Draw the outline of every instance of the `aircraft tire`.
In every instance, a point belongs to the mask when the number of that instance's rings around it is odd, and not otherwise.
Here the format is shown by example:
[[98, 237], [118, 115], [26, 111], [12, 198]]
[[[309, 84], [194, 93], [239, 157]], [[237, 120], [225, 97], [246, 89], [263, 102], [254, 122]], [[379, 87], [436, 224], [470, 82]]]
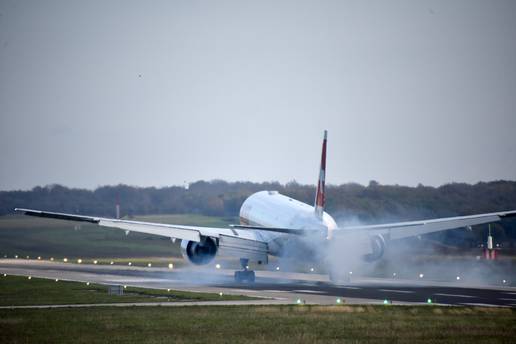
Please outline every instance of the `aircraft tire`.
[[244, 282], [253, 283], [255, 282], [255, 272], [253, 271], [235, 271], [234, 276], [234, 278], [235, 282], [240, 283]]

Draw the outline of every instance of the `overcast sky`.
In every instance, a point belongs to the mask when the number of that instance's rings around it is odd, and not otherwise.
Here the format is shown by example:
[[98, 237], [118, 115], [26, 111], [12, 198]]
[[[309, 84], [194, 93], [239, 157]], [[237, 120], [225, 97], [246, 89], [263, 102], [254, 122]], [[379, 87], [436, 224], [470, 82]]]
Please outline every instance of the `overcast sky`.
[[327, 182], [335, 184], [376, 180], [383, 184], [438, 185], [454, 181], [471, 182], [516, 178], [516, 1], [143, 1], [0, 1], [0, 190], [25, 189], [52, 183], [85, 188], [121, 183], [143, 186], [175, 185], [203, 179], [316, 182], [323, 129], [329, 129]]

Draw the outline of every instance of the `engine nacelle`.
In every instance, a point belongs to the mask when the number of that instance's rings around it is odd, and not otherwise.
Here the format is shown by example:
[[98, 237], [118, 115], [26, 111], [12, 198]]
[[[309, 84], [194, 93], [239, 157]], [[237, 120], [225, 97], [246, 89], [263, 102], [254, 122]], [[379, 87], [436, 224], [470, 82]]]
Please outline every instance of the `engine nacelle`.
[[375, 235], [370, 237], [370, 242], [371, 252], [363, 256], [363, 259], [368, 262], [372, 262], [380, 259], [383, 257], [385, 250], [385, 240], [382, 235]]
[[207, 264], [213, 260], [217, 253], [218, 249], [217, 243], [213, 238], [207, 237], [203, 237], [200, 242], [184, 240], [181, 241], [181, 252], [184, 258], [186, 258], [192, 263], [196, 265], [203, 265]]

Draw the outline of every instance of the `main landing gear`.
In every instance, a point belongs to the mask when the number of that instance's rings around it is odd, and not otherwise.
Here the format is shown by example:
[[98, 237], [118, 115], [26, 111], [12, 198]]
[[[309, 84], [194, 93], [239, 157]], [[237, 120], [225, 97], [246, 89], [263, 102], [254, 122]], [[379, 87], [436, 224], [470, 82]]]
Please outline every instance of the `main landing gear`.
[[248, 270], [248, 265], [249, 259], [241, 258], [240, 263], [243, 269], [242, 271], [235, 271], [234, 276], [234, 278], [235, 282], [239, 283], [243, 282], [254, 283], [255, 281], [255, 272], [251, 270]]

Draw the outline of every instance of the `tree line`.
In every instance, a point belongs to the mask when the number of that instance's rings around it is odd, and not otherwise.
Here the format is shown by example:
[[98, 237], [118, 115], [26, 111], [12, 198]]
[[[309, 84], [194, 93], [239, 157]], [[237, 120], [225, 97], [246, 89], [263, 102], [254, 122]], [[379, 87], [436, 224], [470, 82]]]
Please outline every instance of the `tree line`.
[[[60, 185], [39, 186], [27, 191], [0, 191], [0, 215], [12, 214], [15, 207], [20, 207], [111, 217], [115, 216], [115, 204], [120, 203], [122, 216], [153, 214], [193, 213], [207, 215], [230, 217], [238, 216], [241, 204], [252, 193], [263, 190], [276, 190], [283, 194], [310, 204], [314, 202], [315, 186], [300, 184], [294, 181], [284, 184], [273, 182], [258, 183], [248, 182], [228, 182], [220, 180], [198, 181], [190, 184], [188, 188], [176, 186], [158, 188], [154, 187], [140, 187], [124, 185], [103, 186], [93, 190], [70, 188]], [[419, 185], [415, 187], [395, 185], [382, 185], [372, 180], [368, 185], [352, 183], [327, 186], [326, 194], [327, 211], [340, 223], [360, 223], [367, 224], [391, 221], [403, 221], [471, 214], [516, 209], [516, 182], [502, 180], [475, 184], [457, 183], [447, 184], [437, 187]], [[506, 221], [504, 233], [511, 237], [515, 238], [514, 221]]]

